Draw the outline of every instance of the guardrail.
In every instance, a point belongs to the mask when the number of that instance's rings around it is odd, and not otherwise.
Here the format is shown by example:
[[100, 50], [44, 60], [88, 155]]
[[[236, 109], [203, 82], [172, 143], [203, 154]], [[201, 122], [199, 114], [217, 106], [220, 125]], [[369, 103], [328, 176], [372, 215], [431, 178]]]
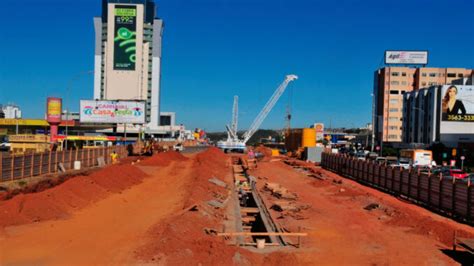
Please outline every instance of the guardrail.
[[125, 146], [114, 146], [109, 147], [86, 149], [80, 149], [40, 153], [34, 153], [22, 155], [5, 155], [0, 153], [0, 182], [47, 174], [51, 174], [70, 170], [74, 168], [74, 162], [79, 161], [81, 165], [81, 169], [99, 166], [99, 161], [102, 162], [99, 158], [103, 158], [103, 163], [107, 164], [111, 163], [110, 155], [114, 150], [118, 154], [119, 158], [125, 157], [127, 153]]
[[397, 196], [402, 196], [415, 203], [422, 206], [459, 220], [462, 220], [469, 223], [473, 223], [474, 212], [473, 208], [474, 202], [471, 183], [450, 178], [445, 178], [441, 175], [426, 174], [411, 170], [405, 170], [402, 168], [394, 168], [370, 162], [355, 159], [341, 155], [327, 153], [323, 153], [321, 165], [322, 167], [359, 182]]

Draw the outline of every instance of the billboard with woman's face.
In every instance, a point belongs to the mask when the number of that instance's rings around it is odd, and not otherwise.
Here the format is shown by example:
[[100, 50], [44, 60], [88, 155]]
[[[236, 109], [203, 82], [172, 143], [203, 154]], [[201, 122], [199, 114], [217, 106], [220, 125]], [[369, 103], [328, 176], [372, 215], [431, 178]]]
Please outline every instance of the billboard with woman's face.
[[474, 86], [452, 85], [446, 85], [442, 87], [441, 94], [441, 120], [444, 122], [474, 122]]

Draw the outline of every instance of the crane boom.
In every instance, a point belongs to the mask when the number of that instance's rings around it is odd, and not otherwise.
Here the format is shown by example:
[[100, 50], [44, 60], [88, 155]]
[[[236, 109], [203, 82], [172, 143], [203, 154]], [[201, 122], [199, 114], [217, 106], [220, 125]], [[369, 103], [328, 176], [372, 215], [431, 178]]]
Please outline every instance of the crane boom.
[[237, 136], [238, 126], [238, 96], [234, 96], [233, 110], [232, 119], [231, 130], [233, 131], [233, 135], [236, 137]]
[[279, 86], [265, 105], [253, 122], [248, 130], [243, 136], [243, 144], [246, 144], [247, 142], [259, 128], [264, 120], [270, 112], [280, 97], [283, 93], [290, 82], [299, 78], [295, 75], [287, 75], [285, 79]]

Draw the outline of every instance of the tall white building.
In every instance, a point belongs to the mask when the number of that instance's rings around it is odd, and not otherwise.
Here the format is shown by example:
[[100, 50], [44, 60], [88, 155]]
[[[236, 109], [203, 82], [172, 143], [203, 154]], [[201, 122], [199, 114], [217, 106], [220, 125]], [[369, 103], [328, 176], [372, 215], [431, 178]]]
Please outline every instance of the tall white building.
[[0, 108], [3, 114], [4, 114], [4, 118], [9, 119], [19, 119], [22, 117], [21, 112], [21, 108], [20, 110], [19, 106], [12, 104], [8, 104], [4, 105], [0, 105]]
[[156, 17], [156, 7], [153, 0], [102, 0], [102, 16], [93, 18], [96, 37], [95, 52], [94, 99], [105, 100], [146, 100], [146, 111], [147, 131], [152, 132], [158, 129], [160, 117], [161, 52], [162, 48], [163, 21]]

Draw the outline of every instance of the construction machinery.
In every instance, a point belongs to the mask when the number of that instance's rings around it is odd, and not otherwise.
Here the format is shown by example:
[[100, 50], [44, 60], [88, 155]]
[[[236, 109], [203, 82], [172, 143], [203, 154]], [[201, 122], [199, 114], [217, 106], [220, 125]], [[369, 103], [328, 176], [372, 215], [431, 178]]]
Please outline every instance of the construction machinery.
[[296, 80], [298, 77], [295, 75], [287, 75], [285, 79], [279, 86], [265, 105], [253, 122], [247, 131], [243, 135], [241, 140], [237, 135], [238, 105], [238, 97], [236, 96], [234, 97], [234, 101], [232, 121], [231, 128], [226, 124], [227, 134], [227, 140], [219, 141], [216, 146], [226, 152], [228, 151], [245, 152], [246, 148], [246, 144], [259, 128], [264, 120], [270, 112], [278, 100], [284, 92], [290, 82]]

